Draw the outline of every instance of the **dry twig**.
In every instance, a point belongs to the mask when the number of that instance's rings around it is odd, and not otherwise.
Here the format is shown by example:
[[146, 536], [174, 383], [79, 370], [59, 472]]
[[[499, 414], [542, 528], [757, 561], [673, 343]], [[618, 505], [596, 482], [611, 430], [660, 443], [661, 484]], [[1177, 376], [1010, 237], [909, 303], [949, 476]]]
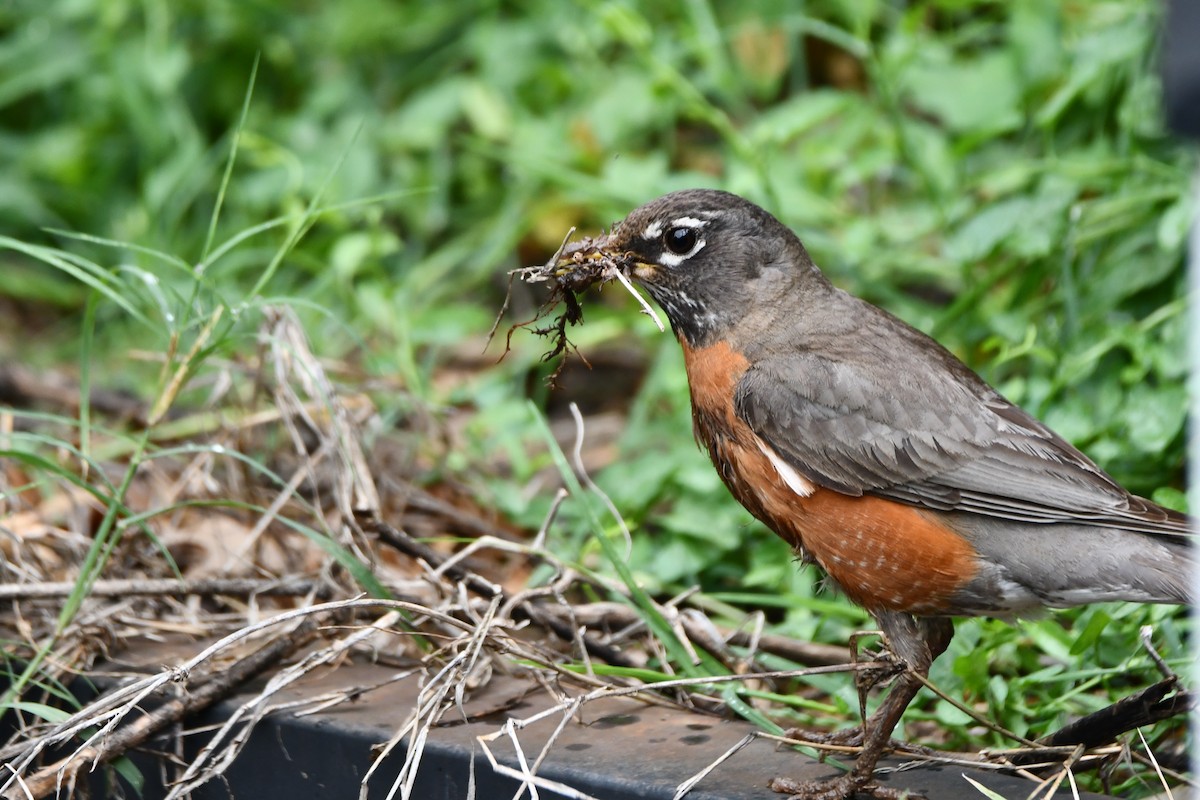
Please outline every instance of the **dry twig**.
[[[365, 523], [366, 528], [379, 536], [381, 540], [404, 553], [424, 561], [436, 570], [442, 570], [453, 580], [462, 582], [472, 591], [488, 599], [500, 598], [507, 608], [511, 600], [501, 587], [448, 562], [441, 554], [380, 520], [375, 519]], [[560, 618], [529, 602], [515, 604], [512, 610], [513, 618], [529, 620], [545, 627], [561, 639], [568, 642], [574, 641], [577, 635], [576, 631], [563, 623]], [[636, 666], [633, 662], [617, 650], [585, 634], [581, 638], [588, 653], [616, 666]]]
[[[274, 580], [233, 578], [225, 579], [180, 580], [176, 579], [148, 579], [98, 580], [89, 588], [89, 596], [93, 598], [143, 596], [147, 597], [218, 596], [299, 596], [312, 595], [323, 600], [333, 592], [331, 587], [315, 580], [288, 578]], [[43, 583], [9, 584], [0, 585], [0, 600], [26, 600], [67, 597], [78, 587], [75, 582], [51, 582]]]

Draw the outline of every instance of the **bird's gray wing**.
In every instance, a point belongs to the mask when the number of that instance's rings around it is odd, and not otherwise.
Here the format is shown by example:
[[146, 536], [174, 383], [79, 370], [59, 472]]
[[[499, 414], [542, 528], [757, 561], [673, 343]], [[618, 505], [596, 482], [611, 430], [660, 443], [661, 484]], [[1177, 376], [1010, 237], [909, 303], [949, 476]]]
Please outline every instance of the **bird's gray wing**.
[[[895, 342], [864, 349], [862, 336], [839, 353], [836, 346], [798, 349], [757, 361], [738, 381], [735, 399], [736, 414], [795, 470], [816, 484], [850, 495], [873, 494], [936, 510], [963, 511], [1032, 522], [1086, 521], [1093, 524], [1158, 533], [1187, 531], [1187, 518], [1128, 493], [1088, 458], [1033, 417], [1004, 398], [937, 344], [908, 328]], [[912, 335], [921, 337], [920, 348], [910, 348]]]

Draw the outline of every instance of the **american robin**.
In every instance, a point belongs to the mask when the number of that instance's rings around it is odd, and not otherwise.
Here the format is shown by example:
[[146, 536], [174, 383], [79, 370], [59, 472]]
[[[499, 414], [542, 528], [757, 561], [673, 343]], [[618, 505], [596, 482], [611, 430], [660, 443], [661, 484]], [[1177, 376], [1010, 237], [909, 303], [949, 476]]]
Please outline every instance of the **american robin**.
[[[1017, 616], [1045, 607], [1066, 607], [1101, 601], [1189, 603], [1189, 572], [1194, 562], [1187, 517], [1127, 492], [1087, 457], [1031, 415], [1011, 403], [938, 343], [890, 314], [833, 286], [813, 262], [796, 235], [763, 209], [733, 194], [711, 190], [687, 190], [666, 195], [634, 210], [607, 235], [566, 247], [549, 266], [573, 288], [603, 276], [602, 262], [640, 283], [663, 309], [684, 352], [695, 432], [733, 496], [875, 617], [894, 655], [923, 676], [954, 633], [949, 617], [963, 615]], [[883, 798], [900, 794], [872, 782], [875, 765], [920, 682], [906, 670], [863, 728], [863, 749], [851, 772], [830, 781], [804, 782], [776, 779], [771, 788], [805, 800], [841, 800], [861, 790]]]

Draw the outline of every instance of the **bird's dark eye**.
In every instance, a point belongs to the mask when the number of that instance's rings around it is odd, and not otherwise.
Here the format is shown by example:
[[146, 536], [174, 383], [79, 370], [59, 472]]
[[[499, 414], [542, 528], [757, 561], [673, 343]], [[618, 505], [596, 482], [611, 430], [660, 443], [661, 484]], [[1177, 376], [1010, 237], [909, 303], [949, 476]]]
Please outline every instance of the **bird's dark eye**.
[[674, 254], [681, 255], [686, 255], [692, 252], [697, 242], [697, 232], [693, 227], [673, 227], [665, 232], [663, 236], [665, 247]]

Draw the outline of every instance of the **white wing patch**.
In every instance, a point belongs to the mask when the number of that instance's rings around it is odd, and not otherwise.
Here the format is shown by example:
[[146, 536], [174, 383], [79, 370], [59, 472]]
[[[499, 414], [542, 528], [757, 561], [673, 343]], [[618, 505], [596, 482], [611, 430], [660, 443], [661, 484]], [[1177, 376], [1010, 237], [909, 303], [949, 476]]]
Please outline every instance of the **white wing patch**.
[[787, 486], [795, 493], [801, 497], [808, 497], [814, 494], [817, 488], [813, 483], [802, 476], [791, 466], [784, 461], [768, 444], [761, 439], [756, 437], [756, 443], [761, 452], [767, 457]]

